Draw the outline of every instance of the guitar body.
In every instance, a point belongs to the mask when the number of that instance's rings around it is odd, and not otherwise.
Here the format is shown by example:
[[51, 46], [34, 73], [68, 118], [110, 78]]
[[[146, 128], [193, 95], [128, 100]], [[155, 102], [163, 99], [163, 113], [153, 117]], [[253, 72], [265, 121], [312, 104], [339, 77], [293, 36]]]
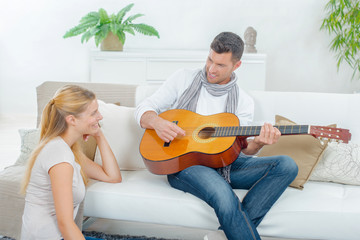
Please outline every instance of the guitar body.
[[190, 111], [181, 109], [174, 109], [162, 113], [159, 116], [172, 122], [177, 122], [178, 126], [185, 130], [186, 134], [185, 137], [177, 138], [167, 144], [157, 136], [155, 130], [147, 129], [144, 134], [140, 146], [140, 152], [149, 171], [155, 174], [172, 174], [183, 170], [194, 165], [202, 165], [214, 168], [226, 166], [234, 162], [240, 153], [241, 149], [242, 138], [234, 136], [230, 137], [207, 137], [204, 129], [208, 128], [230, 126], [239, 126], [239, 121], [235, 114], [227, 113], [223, 113], [207, 116], [200, 115]]

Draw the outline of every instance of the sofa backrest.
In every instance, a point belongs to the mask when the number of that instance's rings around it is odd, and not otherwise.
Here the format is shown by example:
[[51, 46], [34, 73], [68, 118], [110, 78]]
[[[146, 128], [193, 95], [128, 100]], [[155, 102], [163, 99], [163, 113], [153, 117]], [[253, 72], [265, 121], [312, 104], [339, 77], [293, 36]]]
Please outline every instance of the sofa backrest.
[[78, 85], [82, 87], [86, 88], [92, 91], [96, 94], [97, 98], [105, 102], [110, 103], [118, 103], [122, 106], [133, 107], [135, 106], [135, 99], [136, 85], [117, 84], [103, 83], [77, 82], [56, 82], [46, 81], [40, 85], [36, 88], [37, 96], [37, 127], [39, 124], [41, 119], [41, 115], [43, 110], [45, 106], [53, 96], [56, 91], [61, 87], [65, 85], [70, 84]]
[[360, 94], [319, 93], [313, 92], [286, 92], [264, 91], [249, 91], [255, 102], [255, 109], [254, 124], [258, 125], [266, 121], [274, 123], [275, 115], [281, 115], [299, 124], [327, 126], [325, 125], [336, 124], [340, 128], [350, 129], [352, 136], [352, 142], [360, 143], [360, 127], [358, 123], [360, 116]]
[[[337, 124], [337, 127], [349, 129], [352, 135], [352, 142], [360, 143], [360, 127], [357, 120], [360, 119], [360, 111], [356, 110], [360, 108], [360, 94], [325, 93], [311, 92], [290, 92], [262, 91], [255, 90], [247, 92], [253, 97], [255, 104], [255, 112], [253, 125], [261, 125], [265, 122], [275, 123], [275, 115], [281, 115], [299, 124], [326, 126], [332, 124]], [[135, 102], [137, 106], [143, 99], [152, 94], [158, 89], [159, 85], [138, 85], [136, 92], [136, 97]]]
[[[266, 122], [274, 123], [275, 115], [281, 115], [299, 124], [318, 125], [327, 125], [336, 123], [338, 127], [350, 129], [353, 142], [360, 143], [360, 128], [357, 123], [360, 116], [360, 111], [358, 111], [360, 103], [360, 94], [346, 94], [324, 93], [300, 92], [251, 91], [250, 91], [248, 93], [253, 97], [255, 104], [255, 108], [254, 125], [260, 125]], [[39, 125], [42, 110], [58, 88], [66, 84], [76, 84], [94, 91], [98, 98], [108, 103], [114, 103], [118, 102], [121, 106], [134, 107], [144, 99], [152, 94], [158, 89], [159, 85], [134, 85], [94, 83], [58, 82], [45, 82], [37, 87], [38, 111], [38, 123]], [[87, 143], [83, 143], [86, 155], [90, 158], [94, 159], [96, 144], [93, 139]]]

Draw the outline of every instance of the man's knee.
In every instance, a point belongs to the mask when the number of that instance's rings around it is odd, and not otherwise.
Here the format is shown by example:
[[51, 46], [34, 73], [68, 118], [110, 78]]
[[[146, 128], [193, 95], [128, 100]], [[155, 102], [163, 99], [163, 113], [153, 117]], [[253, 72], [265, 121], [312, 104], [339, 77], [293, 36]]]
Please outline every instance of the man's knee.
[[214, 208], [216, 212], [220, 212], [223, 214], [230, 214], [238, 209], [239, 209], [239, 205], [240, 203], [238, 198], [234, 192], [231, 188], [218, 188], [212, 192], [213, 193], [209, 195], [209, 205]]
[[295, 178], [297, 176], [298, 172], [298, 167], [294, 160], [290, 157], [285, 155], [281, 155], [280, 157], [279, 155], [279, 166], [282, 172], [285, 173], [291, 177]]

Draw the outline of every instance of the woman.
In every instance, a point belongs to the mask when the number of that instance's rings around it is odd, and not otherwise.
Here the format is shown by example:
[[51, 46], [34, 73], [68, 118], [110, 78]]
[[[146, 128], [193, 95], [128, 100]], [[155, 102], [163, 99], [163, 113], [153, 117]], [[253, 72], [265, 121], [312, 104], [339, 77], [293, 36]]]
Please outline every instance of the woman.
[[[22, 239], [85, 239], [74, 220], [80, 204], [83, 200], [85, 195], [85, 186], [88, 177], [97, 180], [114, 183], [121, 182], [122, 178], [116, 159], [99, 126], [99, 121], [103, 118], [98, 109], [98, 104], [94, 93], [78, 86], [68, 85], [58, 90], [46, 106], [42, 114], [40, 140], [38, 147], [32, 153], [22, 187], [22, 192], [26, 193], [22, 227]], [[102, 159], [102, 167], [92, 161], [81, 152], [77, 142], [82, 138], [86, 141], [89, 136], [93, 136], [96, 140]]]

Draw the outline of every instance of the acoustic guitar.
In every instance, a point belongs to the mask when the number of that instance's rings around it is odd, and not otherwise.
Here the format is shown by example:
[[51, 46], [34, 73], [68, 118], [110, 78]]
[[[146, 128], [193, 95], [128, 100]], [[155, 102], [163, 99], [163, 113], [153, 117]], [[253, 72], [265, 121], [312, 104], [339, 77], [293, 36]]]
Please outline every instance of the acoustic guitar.
[[[224, 167], [235, 161], [240, 153], [242, 144], [247, 137], [260, 135], [261, 126], [239, 126], [239, 120], [236, 115], [229, 113], [223, 113], [205, 116], [183, 109], [174, 109], [163, 112], [158, 116], [175, 123], [185, 131], [186, 135], [183, 137], [175, 138], [172, 142], [167, 143], [160, 139], [154, 130], [150, 129], [145, 130], [140, 145], [140, 152], [145, 164], [151, 173], [162, 175], [172, 174], [183, 170], [188, 167], [195, 165], [202, 165], [214, 168]], [[337, 141], [347, 143], [352, 138], [349, 130], [345, 129], [305, 125], [282, 125], [280, 126], [273, 126], [278, 128], [282, 135], [307, 134], [324, 139], [334, 139]]]

